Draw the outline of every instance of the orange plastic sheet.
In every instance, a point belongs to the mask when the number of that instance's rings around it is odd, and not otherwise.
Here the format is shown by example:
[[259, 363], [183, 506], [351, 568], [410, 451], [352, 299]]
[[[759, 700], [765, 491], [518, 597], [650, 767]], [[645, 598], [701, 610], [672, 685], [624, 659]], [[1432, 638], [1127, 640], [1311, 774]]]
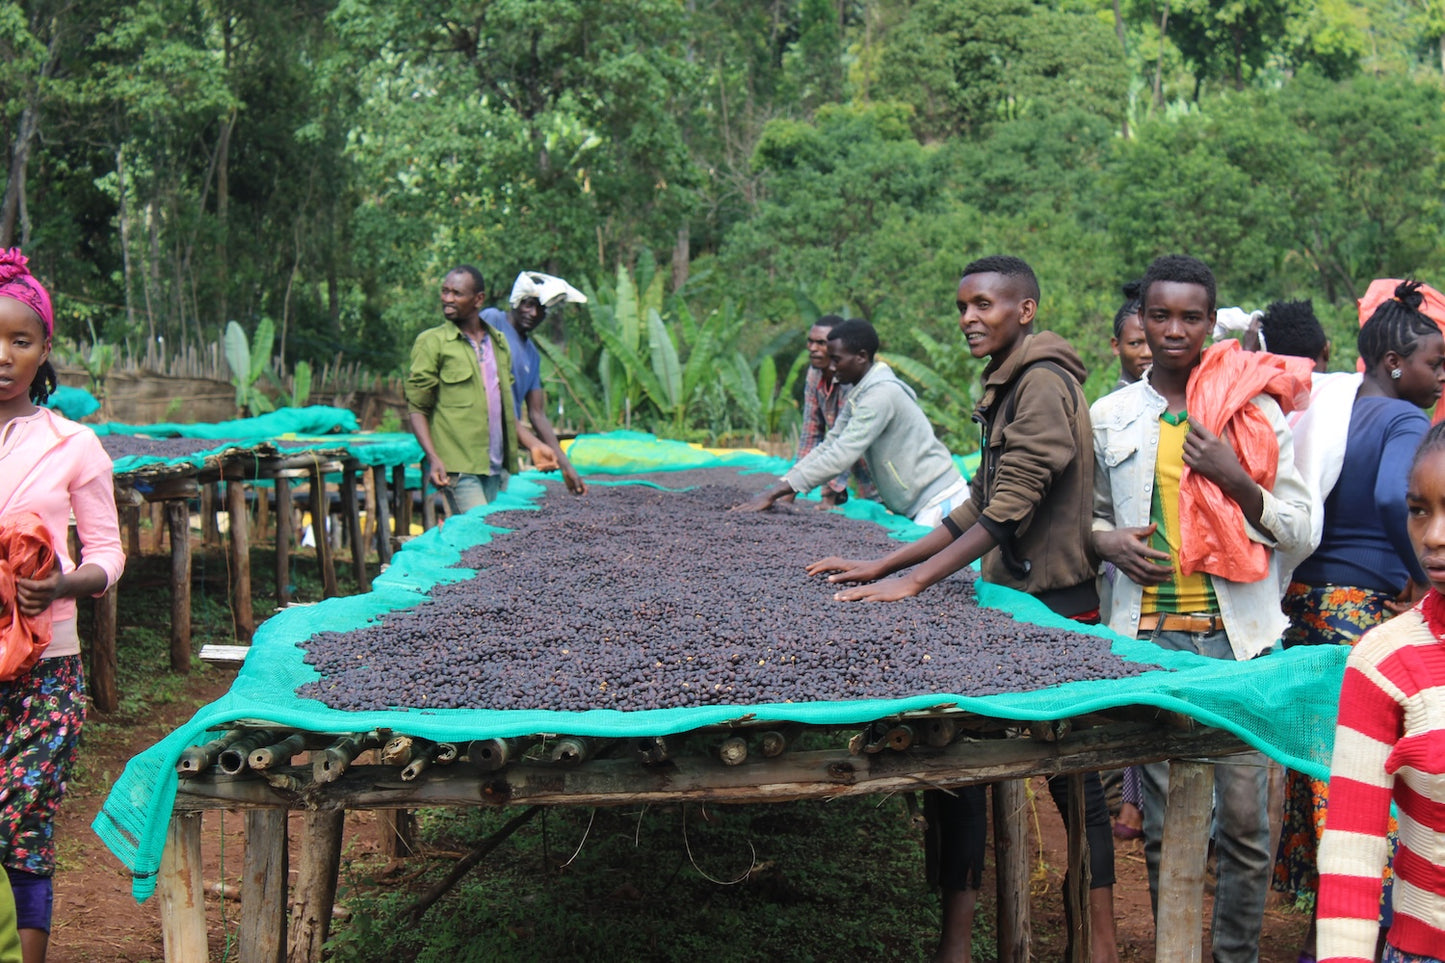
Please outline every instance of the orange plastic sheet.
[[0, 681], [9, 681], [30, 670], [53, 638], [50, 609], [36, 616], [21, 614], [17, 600], [17, 579], [35, 579], [47, 576], [53, 571], [56, 561], [49, 532], [40, 517], [32, 512], [17, 512], [0, 518]]
[[[1358, 300], [1359, 322], [1362, 327], [1381, 304], [1393, 297], [1396, 289], [1403, 279], [1389, 278], [1372, 281], [1363, 297]], [[1427, 284], [1422, 284], [1419, 290], [1424, 298], [1421, 311], [1435, 323], [1445, 335], [1445, 294]], [[1434, 424], [1445, 420], [1445, 405], [1437, 404], [1433, 419]], [[1363, 372], [1365, 368], [1363, 359], [1357, 359], [1356, 370]]]
[[[1275, 398], [1285, 414], [1308, 407], [1312, 366], [1311, 360], [1243, 350], [1238, 341], [1231, 339], [1219, 342], [1205, 351], [1186, 388], [1186, 409], [1210, 432], [1229, 439], [1248, 475], [1263, 488], [1271, 489], [1275, 482], [1279, 456], [1278, 442], [1266, 415], [1249, 402], [1261, 393]], [[1268, 548], [1247, 538], [1244, 515], [1238, 504], [1210, 480], [1186, 467], [1180, 481], [1181, 570], [1186, 574], [1205, 572], [1244, 583], [1264, 578], [1268, 571]]]

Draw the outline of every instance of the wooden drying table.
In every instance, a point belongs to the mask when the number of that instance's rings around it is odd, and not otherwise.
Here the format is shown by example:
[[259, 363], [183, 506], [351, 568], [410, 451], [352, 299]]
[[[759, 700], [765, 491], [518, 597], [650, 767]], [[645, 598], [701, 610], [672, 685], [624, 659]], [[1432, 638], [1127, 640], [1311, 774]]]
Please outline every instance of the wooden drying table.
[[[1156, 959], [1198, 962], [1201, 953], [1202, 907], [1213, 784], [1210, 758], [1249, 750], [1238, 737], [1150, 707], [1132, 707], [1071, 720], [1021, 724], [942, 709], [893, 717], [862, 728], [807, 727], [842, 734], [835, 749], [787, 751], [771, 759], [753, 755], [729, 766], [714, 753], [672, 756], [656, 764], [656, 738], [605, 740], [618, 754], [571, 764], [526, 758], [495, 768], [466, 761], [428, 768], [412, 781], [402, 781], [399, 766], [360, 762], [326, 785], [311, 782], [313, 767], [285, 767], [227, 777], [210, 771], [181, 779], [158, 881], [166, 961], [191, 963], [208, 958], [201, 870], [201, 814], [208, 810], [246, 810], [246, 837], [239, 944], [240, 963], [320, 961], [335, 896], [344, 816], [347, 809], [564, 805], [611, 806], [640, 803], [762, 803], [992, 783], [997, 885], [999, 961], [1026, 963], [1030, 946], [1026, 795], [1022, 781], [1036, 775], [1070, 774], [1069, 874], [1075, 960], [1088, 960], [1087, 844], [1084, 831], [1082, 773], [1169, 759], [1171, 766], [1158, 899]], [[295, 896], [288, 898], [287, 813], [306, 811]], [[748, 719], [707, 732], [753, 741], [765, 731], [797, 727]], [[1025, 729], [1032, 737], [996, 738], [1005, 726]], [[337, 734], [309, 734], [312, 746], [325, 745]], [[530, 809], [507, 825], [516, 828]]]

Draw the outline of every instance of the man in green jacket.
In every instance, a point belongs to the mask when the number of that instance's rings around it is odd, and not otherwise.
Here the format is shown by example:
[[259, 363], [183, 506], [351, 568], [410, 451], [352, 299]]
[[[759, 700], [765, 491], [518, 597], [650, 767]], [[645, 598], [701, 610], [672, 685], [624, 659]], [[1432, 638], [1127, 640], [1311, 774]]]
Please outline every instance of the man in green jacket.
[[429, 461], [429, 478], [445, 495], [453, 512], [459, 513], [489, 502], [505, 487], [508, 474], [518, 470], [516, 423], [511, 387], [511, 360], [507, 338], [483, 319], [482, 310], [486, 297], [485, 282], [478, 268], [463, 264], [447, 274], [441, 289], [442, 313], [448, 322], [421, 332], [414, 342], [405, 390], [411, 427]]

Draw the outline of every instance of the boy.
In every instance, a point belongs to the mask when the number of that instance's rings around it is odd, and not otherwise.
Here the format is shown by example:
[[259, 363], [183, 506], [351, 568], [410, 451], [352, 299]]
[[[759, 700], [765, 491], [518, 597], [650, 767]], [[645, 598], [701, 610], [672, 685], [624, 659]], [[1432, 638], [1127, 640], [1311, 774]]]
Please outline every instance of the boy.
[[[1203, 345], [1215, 322], [1216, 290], [1212, 272], [1195, 258], [1173, 255], [1154, 260], [1142, 283], [1140, 314], [1154, 362], [1143, 380], [1101, 398], [1091, 409], [1095, 458], [1094, 543], [1099, 556], [1117, 566], [1106, 622], [1115, 631], [1212, 658], [1246, 661], [1271, 649], [1287, 623], [1280, 609], [1280, 558], [1307, 547], [1310, 536], [1310, 496], [1295, 466], [1292, 437], [1279, 402], [1265, 391], [1279, 391], [1281, 384], [1266, 374], [1267, 356], [1243, 352], [1231, 341], [1210, 349], [1223, 354], [1206, 359]], [[1271, 868], [1266, 761], [1256, 751], [1219, 760], [1215, 764], [1218, 872], [1212, 932], [1215, 961], [1257, 961], [1260, 928]], [[1168, 779], [1167, 762], [1143, 767], [1146, 858], [1152, 896], [1157, 903], [1158, 870]], [[1193, 525], [1207, 498], [1225, 508], [1236, 550], [1199, 556], [1198, 546], [1180, 535], [1183, 525]], [[1247, 398], [1237, 413], [1210, 409], [1204, 398], [1223, 394], [1212, 380], [1224, 378]], [[1266, 489], [1244, 463], [1276, 465], [1273, 483]], [[1239, 449], [1204, 426], [1230, 423]], [[1307, 383], [1280, 374], [1294, 389], [1307, 391]], [[1295, 390], [1279, 393], [1292, 405]]]
[[[1081, 388], [1086, 368], [1068, 342], [1053, 332], [1033, 332], [1040, 291], [1034, 271], [1020, 258], [998, 255], [977, 259], [964, 269], [957, 293], [960, 327], [973, 357], [990, 359], [984, 371], [984, 391], [974, 416], [983, 426], [984, 457], [970, 484], [970, 497], [927, 535], [879, 560], [867, 562], [831, 557], [808, 566], [811, 575], [833, 570], [832, 582], [871, 581], [916, 565], [908, 574], [836, 593], [839, 600], [891, 601], [915, 595], [982, 556], [984, 579], [1033, 594], [1056, 612], [1085, 621], [1097, 620], [1096, 565], [1091, 548], [1092, 473], [1088, 457], [1091, 444], [1089, 413]], [[984, 823], [981, 787], [968, 787], [954, 795], [930, 794], [940, 838], [940, 882], [943, 888], [943, 933], [935, 960], [966, 961], [982, 862]], [[1103, 962], [1117, 959], [1112, 901], [1113, 845], [1108, 811], [1097, 773], [1085, 776], [1086, 827], [1091, 863], [1092, 959]], [[1067, 813], [1067, 779], [1048, 780], [1061, 814]]]

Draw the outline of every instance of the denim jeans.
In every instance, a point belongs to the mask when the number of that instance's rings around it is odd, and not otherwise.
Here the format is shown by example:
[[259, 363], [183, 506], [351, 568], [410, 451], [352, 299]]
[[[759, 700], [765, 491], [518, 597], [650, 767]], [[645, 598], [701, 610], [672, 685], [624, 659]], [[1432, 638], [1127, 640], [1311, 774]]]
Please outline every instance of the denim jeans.
[[[1262, 753], [1254, 751], [1213, 760], [1217, 875], [1212, 926], [1213, 959], [1218, 963], [1257, 963], [1263, 915], [1273, 862], [1269, 847], [1268, 764]], [[1167, 761], [1141, 766], [1144, 797], [1145, 852], [1152, 902], [1157, 916], [1159, 862], [1169, 782]], [[1157, 630], [1139, 635], [1164, 649], [1189, 651], [1206, 657], [1234, 660], [1227, 632], [1195, 633]]]
[[450, 486], [442, 490], [451, 514], [459, 514], [476, 507], [490, 503], [505, 487], [507, 476], [506, 471], [494, 474], [482, 475], [462, 473], [449, 473]]

